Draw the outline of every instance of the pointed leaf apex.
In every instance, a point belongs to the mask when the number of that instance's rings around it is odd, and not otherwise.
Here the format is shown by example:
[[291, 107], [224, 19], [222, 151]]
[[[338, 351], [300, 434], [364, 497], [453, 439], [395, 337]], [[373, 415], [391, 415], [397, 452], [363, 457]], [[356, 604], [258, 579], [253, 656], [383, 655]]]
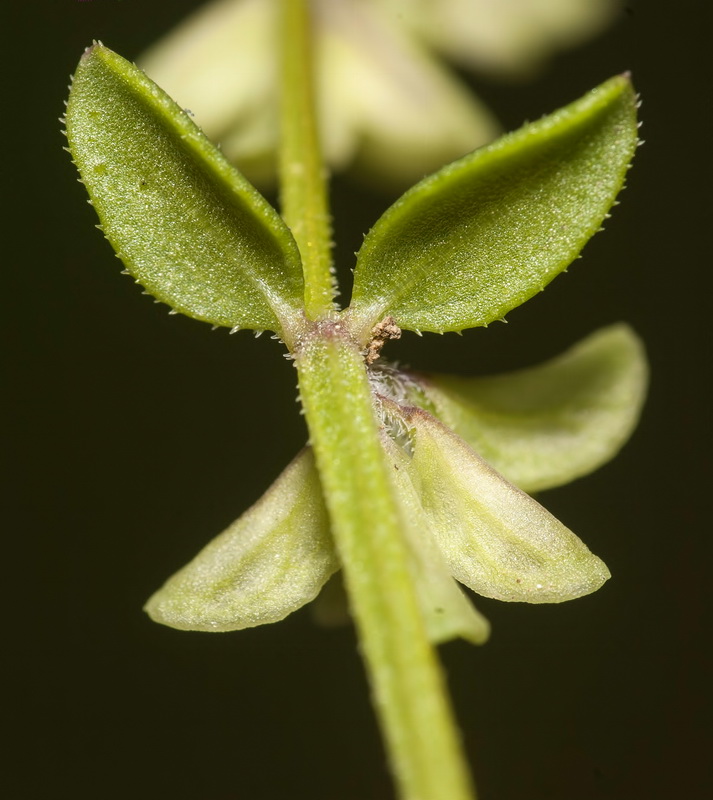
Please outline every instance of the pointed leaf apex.
[[409, 469], [427, 517], [454, 577], [478, 593], [495, 599], [533, 603], [557, 603], [581, 597], [598, 590], [610, 576], [609, 570], [576, 536], [532, 498], [508, 482], [452, 432], [424, 411], [414, 409], [408, 418], [413, 427], [414, 454]]
[[391, 314], [401, 328], [441, 332], [489, 324], [534, 295], [574, 260], [585, 244], [598, 229], [621, 187], [637, 143], [636, 98], [628, 77], [616, 76], [566, 107], [452, 163], [406, 192], [379, 220], [364, 241], [357, 261], [351, 314], [358, 329], [364, 332], [386, 314]]
[[296, 457], [260, 500], [207, 546], [148, 600], [145, 610], [154, 621], [183, 630], [232, 631], [278, 621], [312, 600], [339, 566], [329, 531], [329, 523], [311, 450], [305, 449]]
[[148, 292], [187, 315], [222, 326], [271, 329], [291, 336], [301, 324], [303, 285], [301, 262], [295, 241], [277, 213], [204, 135], [187, 114], [139, 69], [97, 41], [84, 52], [74, 76], [66, 114], [68, 145], [112, 246], [121, 253], [126, 266]]

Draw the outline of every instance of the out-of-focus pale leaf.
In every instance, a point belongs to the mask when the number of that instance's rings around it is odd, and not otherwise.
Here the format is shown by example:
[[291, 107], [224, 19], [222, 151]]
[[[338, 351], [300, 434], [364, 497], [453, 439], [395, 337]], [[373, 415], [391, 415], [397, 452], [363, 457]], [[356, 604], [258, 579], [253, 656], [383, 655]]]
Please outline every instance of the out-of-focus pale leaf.
[[459, 637], [476, 644], [484, 644], [489, 636], [490, 626], [487, 620], [479, 613], [454, 580], [443, 556], [409, 475], [409, 457], [389, 437], [383, 436], [384, 445], [393, 468], [392, 476], [396, 487], [404, 523], [404, 532], [408, 539], [413, 561], [414, 578], [429, 638], [434, 643], [442, 643]]
[[278, 91], [278, 8], [274, 0], [216, 0], [202, 5], [139, 57], [139, 66], [177, 102], [191, 111], [196, 121], [211, 140], [220, 143], [222, 152], [253, 180], [269, 184], [274, 183], [279, 130]]
[[[365, 0], [313, 0], [313, 12], [322, 146], [330, 166], [339, 170], [352, 166], [359, 176], [404, 186], [495, 137], [499, 129], [494, 117], [430, 48], [471, 68], [506, 76], [525, 76], [556, 51], [577, 44], [607, 25], [621, 3], [617, 0]], [[251, 179], [267, 186], [274, 181], [278, 132], [276, 59], [277, 0], [218, 0], [205, 3], [140, 57], [140, 66], [177, 101], [192, 110], [202, 128]]]
[[178, 629], [208, 631], [231, 631], [277, 621], [311, 601], [338, 567], [320, 484], [311, 450], [306, 449], [297, 456], [260, 500], [198, 554], [195, 559], [169, 579], [165, 585], [149, 599], [145, 609], [153, 620]]
[[[429, 639], [434, 644], [444, 643], [455, 638], [462, 638], [475, 644], [484, 644], [489, 637], [490, 625], [483, 615], [479, 613], [452, 577], [439, 548], [408, 473], [408, 457], [396, 443], [384, 436], [384, 445], [393, 468], [393, 477], [404, 521], [404, 532], [407, 537], [412, 559], [415, 584]], [[332, 577], [311, 606], [316, 623], [329, 627], [346, 624], [349, 620], [348, 600], [341, 578], [341, 572]]]
[[461, 155], [492, 140], [501, 130], [491, 113], [460, 80], [407, 34], [402, 27], [389, 21], [377, 4], [319, 0], [315, 4], [319, 30], [317, 75], [320, 97], [322, 138], [328, 162], [336, 169], [345, 169], [351, 162], [361, 179], [371, 179], [378, 186], [405, 186]]
[[601, 31], [622, 7], [621, 0], [435, 0], [370, 0], [394, 15], [420, 38], [448, 57], [467, 67], [508, 77], [527, 75], [542, 66], [543, 61], [560, 50], [574, 46]]
[[414, 409], [407, 413], [407, 421], [411, 425], [414, 450], [409, 472], [435, 536], [453, 576], [479, 594], [501, 600], [537, 603], [561, 602], [588, 594], [598, 589], [610, 576], [608, 569], [575, 535], [532, 498], [508, 482], [451, 431], [426, 412]]
[[501, 375], [476, 378], [432, 374], [411, 376], [426, 397], [426, 408], [431, 411], [507, 479], [525, 491], [532, 492], [557, 486], [589, 473], [613, 458], [628, 439], [637, 423], [646, 393], [648, 370], [643, 344], [637, 335], [625, 324], [617, 324], [594, 333], [559, 356], [539, 366]]
[[449, 165], [410, 189], [383, 215], [368, 234], [358, 254], [351, 308], [354, 327], [365, 342], [373, 326], [390, 313], [400, 328], [442, 332], [489, 324], [534, 295], [574, 260], [590, 237], [597, 231], [620, 190], [637, 142], [636, 99], [628, 77], [621, 76], [611, 79], [576, 102]]
[[304, 300], [303, 277], [298, 249], [287, 227], [268, 203], [225, 159], [178, 106], [137, 68], [98, 43], [86, 51], [75, 73], [66, 114], [67, 133], [70, 150], [101, 221], [106, 236], [133, 277], [155, 298], [190, 316], [222, 326], [274, 330], [285, 336], [291, 326], [298, 326]]
[[[312, 5], [315, 36], [315, 58], [321, 145], [329, 166], [339, 171], [352, 165], [362, 179], [373, 175], [379, 184], [407, 185], [449, 161], [493, 139], [500, 129], [492, 114], [450, 70], [433, 57], [397, 23], [392, 24], [379, 6], [352, 0], [315, 0]], [[139, 62], [149, 75], [181, 104], [191, 109], [206, 134], [221, 144], [221, 150], [254, 180], [269, 184], [274, 178], [278, 140], [278, 95], [276, 63], [278, 14], [276, 0], [222, 0], [203, 6], [143, 55]]]

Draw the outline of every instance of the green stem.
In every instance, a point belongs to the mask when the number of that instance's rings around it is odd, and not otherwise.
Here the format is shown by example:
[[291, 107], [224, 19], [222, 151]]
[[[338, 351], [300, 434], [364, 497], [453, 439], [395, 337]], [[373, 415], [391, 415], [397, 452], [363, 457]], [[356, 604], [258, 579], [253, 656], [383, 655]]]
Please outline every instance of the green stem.
[[282, 216], [293, 233], [302, 257], [305, 282], [305, 305], [307, 318], [313, 321], [332, 309], [335, 290], [332, 275], [330, 218], [328, 208], [326, 173], [321, 154], [315, 109], [311, 29], [308, 1], [304, 0], [282, 0], [281, 35], [282, 68], [281, 81], [281, 131], [279, 156]]
[[427, 636], [413, 581], [408, 546], [399, 517], [399, 510], [379, 432], [362, 354], [338, 319], [320, 322], [306, 338], [296, 356], [300, 390], [352, 610], [356, 622], [374, 696], [375, 704], [402, 799], [409, 800], [467, 800], [474, 798], [438, 660]]
[[382, 446], [363, 356], [343, 317], [334, 310], [330, 251], [331, 239], [324, 170], [319, 149], [314, 103], [309, 14], [306, 0], [282, 0], [282, 139], [280, 157], [282, 213], [298, 244], [304, 264], [306, 315], [313, 322], [294, 352], [303, 404], [352, 610], [362, 646], [377, 711], [401, 797], [405, 800], [472, 800], [473, 795], [438, 660], [428, 639], [411, 569], [412, 562], [386, 455]]

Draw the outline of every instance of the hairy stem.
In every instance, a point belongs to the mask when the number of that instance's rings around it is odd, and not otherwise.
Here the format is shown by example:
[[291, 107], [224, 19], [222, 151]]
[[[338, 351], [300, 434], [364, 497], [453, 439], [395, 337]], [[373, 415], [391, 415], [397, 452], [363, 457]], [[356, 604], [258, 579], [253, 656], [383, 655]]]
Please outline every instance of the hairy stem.
[[330, 217], [328, 207], [326, 173], [320, 149], [315, 103], [312, 55], [314, 51], [308, 0], [282, 0], [281, 35], [282, 68], [281, 73], [281, 130], [279, 160], [282, 216], [294, 235], [302, 257], [305, 285], [305, 306], [308, 319], [315, 320], [333, 308], [335, 289], [332, 277]]
[[414, 583], [411, 558], [386, 455], [381, 443], [364, 358], [342, 315], [334, 310], [330, 252], [331, 238], [324, 171], [319, 148], [313, 92], [309, 9], [306, 0], [282, 0], [282, 139], [280, 157], [282, 212], [299, 246], [304, 265], [306, 314], [312, 324], [294, 349], [302, 400], [353, 614], [357, 626], [376, 707], [400, 796], [405, 800], [470, 800], [474, 798], [438, 660], [428, 638]]
[[373, 692], [375, 704], [401, 797], [407, 800], [466, 800], [474, 798], [438, 660], [427, 636], [415, 589], [407, 541], [404, 535], [389, 466], [381, 442], [362, 354], [338, 319], [321, 322], [304, 341], [296, 357], [302, 399], [349, 596]]

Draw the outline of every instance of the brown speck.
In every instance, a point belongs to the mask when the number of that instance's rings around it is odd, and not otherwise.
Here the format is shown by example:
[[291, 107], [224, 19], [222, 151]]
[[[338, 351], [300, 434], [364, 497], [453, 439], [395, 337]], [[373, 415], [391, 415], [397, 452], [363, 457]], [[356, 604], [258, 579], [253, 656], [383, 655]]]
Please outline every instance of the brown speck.
[[397, 326], [393, 317], [389, 315], [372, 328], [370, 342], [365, 353], [365, 360], [367, 365], [371, 365], [380, 357], [380, 353], [386, 341], [390, 339], [399, 339], [401, 336], [401, 329]]

